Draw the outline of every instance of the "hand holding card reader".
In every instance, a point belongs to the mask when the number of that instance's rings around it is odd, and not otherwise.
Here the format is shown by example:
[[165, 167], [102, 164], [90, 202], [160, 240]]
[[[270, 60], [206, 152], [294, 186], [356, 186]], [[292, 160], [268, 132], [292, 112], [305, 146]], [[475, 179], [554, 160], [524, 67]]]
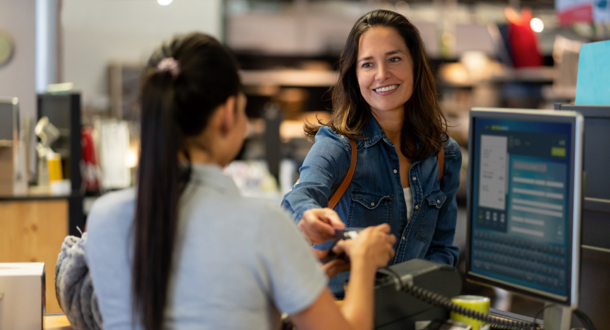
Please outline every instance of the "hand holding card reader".
[[335, 259], [339, 259], [343, 260], [349, 264], [349, 258], [345, 252], [340, 253], [338, 254], [333, 251], [333, 249], [338, 242], [342, 240], [353, 239], [357, 237], [358, 235], [364, 228], [356, 227], [350, 228], [334, 228], [335, 232], [335, 236], [329, 249], [326, 257], [322, 259], [322, 262], [325, 263], [329, 262]]
[[[449, 316], [449, 310], [431, 305], [405, 292], [402, 288], [407, 283], [415, 283], [425, 288], [429, 288], [435, 292], [448, 296], [454, 296], [459, 294], [461, 289], [461, 279], [454, 268], [420, 259], [415, 259], [379, 270], [376, 276], [375, 297], [375, 329], [392, 330], [419, 330], [428, 329], [427, 322], [432, 330], [443, 329], [440, 325], [445, 323]], [[326, 263], [339, 258], [349, 263], [349, 258], [345, 252], [337, 253], [333, 251], [336, 244], [342, 240], [353, 239], [365, 228], [334, 228], [335, 234], [326, 257], [321, 262]], [[437, 324], [440, 327], [431, 327]]]

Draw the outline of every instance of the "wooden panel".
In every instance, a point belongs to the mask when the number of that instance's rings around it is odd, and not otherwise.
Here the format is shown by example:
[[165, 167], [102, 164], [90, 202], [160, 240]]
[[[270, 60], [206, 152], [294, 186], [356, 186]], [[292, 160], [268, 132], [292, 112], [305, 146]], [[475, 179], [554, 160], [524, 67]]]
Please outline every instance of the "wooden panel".
[[43, 329], [46, 330], [72, 330], [72, 328], [66, 316], [62, 314], [60, 315], [48, 315], [44, 316], [44, 325]]
[[13, 147], [8, 147], [0, 146], [0, 196], [5, 196], [12, 195], [13, 191]]
[[0, 146], [0, 179], [7, 180], [13, 180], [13, 147], [8, 147]]
[[55, 273], [55, 265], [64, 239], [68, 231], [68, 199], [58, 199], [56, 200], [0, 201], [0, 262], [44, 262], [46, 275], [46, 313], [57, 313], [61, 311], [55, 295], [54, 277]]

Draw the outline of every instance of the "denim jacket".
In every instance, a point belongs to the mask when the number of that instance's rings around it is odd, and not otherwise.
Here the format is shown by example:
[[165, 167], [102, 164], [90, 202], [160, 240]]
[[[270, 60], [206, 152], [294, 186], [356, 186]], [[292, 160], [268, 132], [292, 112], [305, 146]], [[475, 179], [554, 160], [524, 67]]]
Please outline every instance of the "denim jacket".
[[[356, 140], [358, 153], [356, 167], [351, 183], [334, 209], [347, 227], [364, 227], [387, 223], [391, 225], [391, 233], [395, 235], [397, 240], [394, 246], [396, 254], [389, 264], [394, 264], [415, 258], [420, 258], [455, 266], [458, 260], [458, 248], [452, 245], [456, 228], [457, 206], [455, 195], [459, 185], [461, 163], [461, 152], [456, 142], [451, 137], [444, 147], [444, 167], [442, 179], [438, 182], [438, 163], [436, 153], [425, 160], [418, 160], [413, 163], [409, 171], [409, 180], [413, 197], [413, 212], [409, 222], [406, 214], [407, 210], [399, 170], [399, 160], [396, 148], [387, 137], [375, 119], [372, 117], [362, 133], [365, 140]], [[300, 180], [284, 198], [281, 206], [288, 211], [296, 222], [300, 221], [304, 212], [309, 209], [327, 207], [329, 199], [338, 188], [350, 167], [351, 155], [349, 139], [324, 126], [317, 133], [315, 141], [300, 170]], [[341, 290], [343, 281], [348, 277], [346, 272], [331, 279], [331, 288], [336, 294]]]

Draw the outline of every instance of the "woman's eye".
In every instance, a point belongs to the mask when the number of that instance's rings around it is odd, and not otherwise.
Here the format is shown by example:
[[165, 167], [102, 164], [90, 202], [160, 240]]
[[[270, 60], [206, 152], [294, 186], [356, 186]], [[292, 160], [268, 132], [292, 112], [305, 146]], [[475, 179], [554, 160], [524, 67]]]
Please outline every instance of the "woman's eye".
[[361, 67], [364, 68], [368, 68], [372, 66], [372, 63], [371, 63], [365, 62], [367, 63], [363, 63]]
[[399, 57], [394, 57], [390, 59], [390, 62], [397, 62], [401, 60]]

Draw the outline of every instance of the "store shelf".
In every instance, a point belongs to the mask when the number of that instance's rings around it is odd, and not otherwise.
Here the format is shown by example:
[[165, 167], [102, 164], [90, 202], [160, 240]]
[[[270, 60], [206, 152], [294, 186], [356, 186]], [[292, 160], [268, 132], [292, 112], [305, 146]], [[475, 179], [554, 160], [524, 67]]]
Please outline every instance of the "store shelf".
[[576, 95], [576, 87], [564, 87], [547, 85], [542, 87], [542, 95], [545, 100], [574, 100]]
[[491, 77], [491, 81], [496, 82], [525, 82], [540, 83], [551, 82], [554, 80], [556, 73], [555, 69], [552, 67], [534, 67], [530, 68], [510, 69], [505, 71], [505, 73], [501, 75], [495, 75]]
[[267, 85], [288, 86], [313, 87], [328, 87], [332, 86], [337, 82], [338, 76], [338, 72], [332, 71], [295, 70], [291, 69], [286, 69], [284, 70], [242, 70], [240, 73], [242, 79], [242, 83], [247, 86]]

